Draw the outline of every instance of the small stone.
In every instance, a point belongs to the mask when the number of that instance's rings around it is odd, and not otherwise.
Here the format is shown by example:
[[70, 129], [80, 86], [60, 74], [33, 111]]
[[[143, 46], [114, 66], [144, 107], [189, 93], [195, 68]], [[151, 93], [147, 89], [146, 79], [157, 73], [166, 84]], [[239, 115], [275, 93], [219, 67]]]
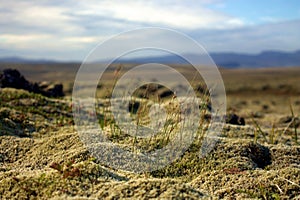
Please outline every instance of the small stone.
[[235, 125], [245, 125], [245, 121], [244, 118], [239, 116], [235, 114], [230, 114], [226, 116], [226, 123], [232, 124]]
[[46, 88], [43, 90], [46, 92], [45, 96], [55, 97], [59, 97], [64, 96], [63, 89], [63, 85], [61, 84], [54, 84], [50, 85]]

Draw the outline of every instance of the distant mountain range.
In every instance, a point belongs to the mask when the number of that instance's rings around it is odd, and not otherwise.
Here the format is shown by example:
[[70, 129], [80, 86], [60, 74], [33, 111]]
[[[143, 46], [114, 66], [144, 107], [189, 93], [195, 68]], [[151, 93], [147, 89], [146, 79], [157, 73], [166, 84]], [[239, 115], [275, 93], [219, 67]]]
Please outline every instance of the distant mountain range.
[[227, 53], [212, 53], [211, 56], [216, 64], [219, 66], [226, 67], [234, 68], [241, 67], [278, 67], [299, 66], [300, 68], [300, 50], [293, 52], [270, 51], [265, 51], [259, 54], [249, 54]]
[[[271, 51], [265, 51], [258, 54], [253, 54], [231, 53], [211, 53], [210, 56], [218, 66], [226, 68], [234, 68], [247, 67], [251, 68], [264, 67], [279, 67], [300, 66], [300, 50], [293, 52]], [[148, 57], [143, 58], [119, 60], [116, 62], [135, 63], [149, 63], [153, 62], [165, 64], [186, 64], [187, 62], [182, 58], [178, 56], [174, 55], [170, 55], [166, 56]], [[195, 56], [200, 56], [193, 54], [187, 54], [191, 59]]]
[[[277, 67], [300, 66], [300, 50], [293, 52], [271, 51], [265, 51], [258, 54], [229, 53], [211, 53], [210, 55], [216, 64], [221, 67], [228, 68], [232, 68], [249, 67], [253, 68], [262, 67]], [[186, 64], [187, 62], [182, 58], [178, 56], [174, 55], [169, 55], [165, 56], [147, 57], [142, 57], [131, 59], [120, 59], [115, 62], [128, 63], [150, 63], [152, 62], [166, 64]], [[61, 63], [58, 61], [43, 59], [36, 60], [30, 59], [26, 59], [18, 57], [8, 57], [4, 58], [0, 58], [0, 62], [11, 63], [41, 64], [48, 64]], [[187, 54], [189, 57], [198, 56], [194, 54]], [[98, 61], [101, 62], [106, 62], [104, 61]]]
[[1, 59], [0, 57], [0, 62], [3, 63], [15, 63], [22, 64], [20, 63], [29, 64], [46, 64], [59, 63], [61, 62], [53, 60], [47, 59], [30, 59], [19, 57], [2, 57]]

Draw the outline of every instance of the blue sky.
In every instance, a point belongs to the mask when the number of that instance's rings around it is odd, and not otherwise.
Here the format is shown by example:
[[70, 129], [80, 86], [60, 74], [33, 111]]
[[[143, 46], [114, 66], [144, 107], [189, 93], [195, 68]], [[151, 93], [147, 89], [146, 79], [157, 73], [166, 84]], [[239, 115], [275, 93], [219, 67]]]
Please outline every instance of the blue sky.
[[[83, 1], [73, 0], [42, 0], [38, 1], [32, 0], [12, 0], [0, 2], [0, 57], [17, 56], [28, 58], [41, 58], [61, 60], [74, 60], [81, 61], [96, 45], [121, 32], [144, 27], [161, 27], [173, 29], [188, 35], [197, 41], [209, 52], [229, 52], [257, 53], [267, 50], [275, 50], [292, 51], [300, 49], [300, 0], [294, 0], [184, 0], [156, 0], [152, 1], [146, 0], [87, 0]], [[112, 49], [106, 51], [108, 56]], [[170, 45], [175, 42], [170, 40]], [[157, 36], [157, 40], [161, 39]]]
[[247, 2], [247, 4], [245, 0], [227, 0], [220, 3], [209, 5], [210, 8], [218, 11], [230, 14], [230, 15], [239, 17], [242, 20], [246, 22], [255, 24], [271, 22], [283, 21], [287, 20], [300, 19], [300, 1], [294, 0], [285, 0], [287, 1], [281, 0], [252, 0]]

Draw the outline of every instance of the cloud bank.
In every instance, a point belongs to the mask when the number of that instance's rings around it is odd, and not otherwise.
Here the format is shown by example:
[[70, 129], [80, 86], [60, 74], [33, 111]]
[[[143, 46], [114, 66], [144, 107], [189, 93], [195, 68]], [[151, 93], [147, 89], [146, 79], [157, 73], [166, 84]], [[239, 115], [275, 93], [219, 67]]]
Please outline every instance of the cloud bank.
[[[189, 0], [185, 1], [175, 0], [148, 1], [142, 0], [104, 0], [100, 1], [96, 0], [79, 1], [73, 0], [43, 0], [39, 1], [29, 0], [22, 1], [12, 0], [0, 3], [0, 49], [1, 57], [10, 56], [19, 56], [35, 58], [46, 58], [62, 60], [81, 60], [99, 43], [121, 32], [143, 27], [162, 27], [174, 29], [183, 32], [200, 43], [209, 51], [215, 52], [228, 51], [255, 53], [267, 49], [275, 49], [292, 51], [300, 48], [300, 19], [280, 21], [266, 16], [260, 16], [265, 23], [259, 24], [253, 23], [241, 16], [236, 16], [210, 7], [227, 6], [225, 0]], [[157, 36], [157, 39], [169, 39]]]

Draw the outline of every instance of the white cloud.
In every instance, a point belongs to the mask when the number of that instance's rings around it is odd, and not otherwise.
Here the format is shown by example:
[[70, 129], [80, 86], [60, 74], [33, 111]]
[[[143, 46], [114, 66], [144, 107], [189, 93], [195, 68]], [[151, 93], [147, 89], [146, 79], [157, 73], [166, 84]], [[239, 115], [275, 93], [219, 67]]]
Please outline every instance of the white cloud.
[[261, 17], [260, 20], [266, 23], [274, 23], [282, 21], [283, 21], [285, 20], [281, 19], [269, 16], [263, 16], [265, 17]]
[[62, 1], [54, 0], [43, 0], [39, 1], [29, 0], [23, 1], [11, 0], [0, 4], [0, 23], [1, 27], [0, 34], [0, 49], [9, 49], [17, 52], [26, 50], [33, 52], [61, 52], [63, 49], [70, 52], [82, 50], [86, 52], [86, 48], [91, 48], [111, 36], [127, 30], [147, 26], [160, 26], [184, 30], [191, 30], [197, 28], [225, 28], [239, 26], [243, 23], [237, 19], [205, 8], [204, 5], [215, 2], [219, 2], [222, 0], [200, 0], [202, 1], [190, 0], [185, 1], [175, 0], [150, 1], [142, 0], [129, 0], [125, 1], [117, 0], [112, 1], [108, 0], [104, 0], [100, 1], [96, 0], [81, 1], [71, 0]]
[[69, 37], [62, 40], [65, 40], [63, 41], [74, 43], [72, 42], [88, 43], [94, 43], [100, 41], [98, 40], [103, 40], [107, 38], [103, 38], [101, 39], [98, 37]]
[[191, 32], [191, 36], [196, 39], [199, 43], [203, 44], [206, 49], [211, 52], [222, 52], [226, 51], [235, 52], [254, 53], [258, 53], [263, 50], [270, 50], [275, 49], [279, 50], [292, 51], [298, 50], [300, 46], [299, 35], [300, 20], [296, 20], [292, 21], [289, 21], [273, 23], [269, 24], [255, 25], [229, 30], [212, 30], [204, 31], [200, 30]]
[[56, 32], [65, 32], [80, 31], [80, 27], [76, 24], [72, 23], [72, 18], [64, 13], [67, 13], [68, 8], [53, 6], [46, 6], [42, 4], [38, 4], [34, 1], [17, 1], [11, 0], [1, 4], [0, 9], [7, 11], [0, 14], [1, 15], [0, 19], [0, 23], [9, 26], [15, 26], [15, 31], [19, 26], [19, 29], [31, 29], [32, 32], [39, 32], [43, 31]]
[[[223, 13], [209, 8], [209, 5], [216, 4], [222, 6], [226, 5], [226, 0], [155, 0], [151, 1], [141, 0], [88, 0], [84, 1], [70, 0], [42, 0], [38, 1], [30, 0], [11, 0], [0, 3], [0, 43], [1, 55], [8, 55], [3, 51], [14, 52], [20, 56], [27, 55], [38, 55], [44, 57], [66, 57], [78, 59], [84, 58], [88, 52], [100, 42], [123, 31], [144, 27], [159, 26], [175, 29], [191, 35], [195, 39], [202, 43], [211, 51], [258, 51], [265, 48], [274, 48], [291, 49], [300, 48], [296, 38], [299, 34], [299, 22], [291, 24], [287, 22], [280, 25], [267, 26], [268, 23], [277, 24], [276, 19], [267, 17], [263, 18], [266, 26], [253, 26], [242, 18]], [[144, 35], [135, 37], [151, 37], [160, 40], [169, 40], [173, 46], [173, 39], [160, 36]], [[119, 47], [115, 46], [110, 51]]]
[[94, 46], [100, 41], [107, 39], [107, 37], [90, 37], [92, 36], [80, 37], [73, 36], [67, 37], [59, 37], [48, 34], [32, 34], [28, 35], [10, 34], [0, 34], [1, 48], [7, 49], [27, 51], [28, 50], [39, 52], [55, 51], [60, 52], [81, 49], [83, 52], [88, 47], [92, 48]]
[[43, 34], [35, 34], [25, 35], [7, 34], [1, 34], [0, 36], [0, 40], [2, 44], [1, 46], [7, 48], [20, 48], [25, 49], [31, 47], [35, 41], [39, 40], [42, 41], [49, 40], [51, 37], [51, 35]]
[[[133, 23], [152, 25], [162, 25], [171, 28], [189, 29], [204, 28], [228, 28], [243, 25], [243, 22], [237, 18], [205, 8], [201, 2], [194, 1], [192, 6], [186, 2], [184, 3], [177, 1], [172, 2], [170, 1], [138, 1], [130, 0], [126, 1], [116, 0], [114, 1], [106, 0], [100, 1], [86, 1], [81, 4], [82, 8], [77, 14], [84, 16], [101, 16], [105, 17], [108, 16], [113, 19], [117, 20], [121, 20]], [[234, 21], [240, 23], [231, 23]], [[203, 1], [207, 3], [209, 1]]]

